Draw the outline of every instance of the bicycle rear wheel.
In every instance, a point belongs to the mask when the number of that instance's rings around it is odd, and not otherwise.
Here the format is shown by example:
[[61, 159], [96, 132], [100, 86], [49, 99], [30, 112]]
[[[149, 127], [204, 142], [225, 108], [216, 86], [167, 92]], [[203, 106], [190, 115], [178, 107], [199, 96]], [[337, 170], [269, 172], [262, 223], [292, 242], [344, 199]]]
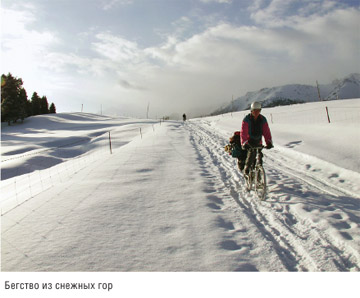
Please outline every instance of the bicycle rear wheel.
[[266, 177], [264, 169], [262, 166], [261, 166], [256, 169], [255, 180], [254, 182], [255, 186], [255, 191], [257, 195], [260, 200], [265, 200], [266, 194]]

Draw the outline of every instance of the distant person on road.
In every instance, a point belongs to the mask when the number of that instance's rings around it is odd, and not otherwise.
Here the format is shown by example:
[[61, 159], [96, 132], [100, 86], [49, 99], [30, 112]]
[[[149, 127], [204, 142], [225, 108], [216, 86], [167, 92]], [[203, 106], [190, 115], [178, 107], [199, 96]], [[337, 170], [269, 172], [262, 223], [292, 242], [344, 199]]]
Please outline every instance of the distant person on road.
[[186, 114], [184, 112], [183, 117], [183, 121], [186, 121]]
[[273, 148], [272, 138], [270, 130], [268, 123], [266, 119], [261, 113], [261, 103], [257, 102], [253, 102], [251, 105], [251, 112], [243, 118], [240, 134], [242, 150], [243, 150], [242, 156], [238, 158], [238, 166], [241, 171], [245, 170], [244, 171], [245, 174], [248, 174], [248, 168], [251, 163], [252, 159], [249, 157], [248, 159], [248, 148], [256, 146], [262, 146], [262, 137], [264, 137], [266, 144], [266, 149], [270, 149]]

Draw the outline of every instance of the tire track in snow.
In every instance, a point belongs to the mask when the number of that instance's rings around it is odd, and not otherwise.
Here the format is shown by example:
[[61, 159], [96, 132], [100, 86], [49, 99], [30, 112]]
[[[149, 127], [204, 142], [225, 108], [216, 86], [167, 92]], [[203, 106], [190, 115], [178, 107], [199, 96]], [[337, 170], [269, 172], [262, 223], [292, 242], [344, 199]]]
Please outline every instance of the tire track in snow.
[[[269, 176], [271, 176], [273, 171], [280, 181], [287, 180], [293, 184], [293, 188], [298, 190], [292, 192], [295, 197], [299, 196], [299, 192], [303, 192], [305, 197], [315, 196], [317, 207], [322, 206], [324, 210], [330, 212], [337, 211], [346, 214], [345, 208], [336, 203], [336, 198], [340, 196], [340, 200], [347, 201], [347, 205], [351, 205], [355, 207], [356, 203], [354, 199], [346, 198], [350, 192], [341, 188], [337, 188], [323, 180], [317, 180], [314, 176], [303, 171], [297, 167], [290, 168], [287, 164], [289, 162], [284, 158], [277, 155], [278, 160], [274, 158], [268, 158], [267, 162], [272, 169]], [[312, 251], [319, 251], [318, 247], [319, 245], [326, 248], [333, 253], [327, 253], [328, 259], [333, 261], [336, 267], [341, 271], [360, 270], [360, 253], [357, 249], [350, 246], [336, 238], [326, 231], [323, 231], [307, 217], [300, 218], [301, 228], [306, 227], [305, 231], [306, 235], [301, 236], [305, 239], [318, 245], [312, 246]], [[288, 227], [300, 236], [305, 233], [296, 225]], [[345, 238], [352, 240], [352, 237], [347, 232], [339, 231]], [[316, 208], [304, 205], [303, 209], [310, 209], [306, 212], [310, 212]], [[342, 220], [341, 214], [334, 214], [332, 217]], [[345, 228], [350, 227], [349, 223], [344, 223]], [[290, 202], [286, 206], [289, 210]], [[356, 224], [356, 219], [354, 223], [350, 222], [350, 224]], [[286, 197], [286, 202], [290, 199]], [[337, 256], [335, 258], [333, 254]]]
[[[310, 225], [308, 221], [298, 217], [296, 213], [291, 212], [290, 204], [287, 200], [283, 201], [281, 195], [275, 197], [276, 203], [261, 202], [251, 194], [247, 192], [244, 186], [244, 182], [241, 175], [234, 166], [234, 159], [224, 153], [223, 146], [228, 142], [225, 138], [208, 129], [205, 125], [200, 125], [193, 122], [188, 126], [193, 138], [193, 143], [195, 147], [200, 147], [198, 150], [210, 157], [210, 161], [219, 171], [221, 180], [230, 191], [231, 196], [241, 208], [246, 215], [250, 220], [259, 230], [265, 238], [272, 242], [274, 249], [288, 271], [340, 271], [359, 270], [358, 263], [358, 259], [348, 251], [344, 251], [344, 246], [335, 243], [314, 225]], [[278, 166], [270, 172], [279, 176], [283, 175], [281, 166]], [[311, 183], [309, 187], [313, 187]]]
[[[224, 154], [219, 154], [219, 150], [223, 151], [223, 147], [219, 147], [219, 143], [213, 140], [219, 140], [218, 136], [214, 136], [209, 137], [210, 132], [198, 128], [191, 131], [196, 140], [194, 144], [196, 146], [202, 146], [201, 151], [210, 156], [210, 160], [217, 168], [220, 174], [220, 178], [226, 187], [230, 192], [231, 197], [235, 200], [252, 224], [256, 226], [265, 239], [271, 242], [276, 253], [286, 269], [289, 271], [308, 270], [307, 266], [301, 265], [299, 270], [299, 258], [296, 254], [294, 249], [290, 246], [286, 238], [282, 237], [278, 229], [272, 228], [269, 224], [268, 220], [259, 212], [252, 202], [254, 199], [246, 190], [244, 186], [244, 182], [239, 173], [234, 170], [234, 165], [229, 160], [225, 160]], [[215, 148], [218, 150], [212, 150], [209, 148]]]
[[324, 192], [330, 195], [337, 196], [352, 196], [356, 197], [358, 195], [353, 192], [346, 189], [341, 188], [337, 186], [336, 187], [324, 180], [319, 179], [319, 178], [312, 175], [307, 171], [302, 170], [298, 168], [294, 167], [287, 166], [288, 159], [282, 157], [280, 151], [277, 155], [277, 159], [281, 159], [277, 161], [273, 158], [270, 158], [266, 161], [271, 163], [271, 167], [276, 168], [280, 172], [284, 173], [302, 181], [307, 184], [318, 189], [319, 191]]

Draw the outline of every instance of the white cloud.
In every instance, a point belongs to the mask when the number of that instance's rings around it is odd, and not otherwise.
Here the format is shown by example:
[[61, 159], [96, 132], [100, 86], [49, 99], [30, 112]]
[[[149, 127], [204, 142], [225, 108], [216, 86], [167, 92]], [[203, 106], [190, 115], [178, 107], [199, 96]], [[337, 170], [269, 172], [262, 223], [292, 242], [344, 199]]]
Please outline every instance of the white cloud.
[[50, 78], [42, 72], [41, 67], [44, 62], [44, 58], [52, 47], [61, 43], [55, 34], [47, 30], [37, 31], [29, 29], [31, 24], [36, 20], [36, 11], [34, 7], [27, 5], [26, 10], [10, 9], [2, 8], [2, 39], [1, 43], [2, 69], [3, 73], [11, 72], [15, 76], [20, 77], [24, 80], [24, 85], [30, 96], [32, 92], [36, 90], [41, 94], [46, 93], [46, 90], [55, 89], [60, 85], [66, 84], [63, 79]]
[[54, 44], [60, 42], [53, 33], [45, 30], [41, 32], [27, 29], [28, 25], [35, 21], [35, 14], [31, 11], [20, 11], [2, 8], [2, 48], [7, 52], [16, 51], [20, 49], [26, 48], [28, 52], [41, 54], [49, 47]]
[[144, 52], [147, 56], [152, 58], [157, 59], [163, 63], [165, 63], [165, 65], [170, 66], [174, 64], [173, 60], [176, 55], [176, 48], [180, 41], [175, 37], [171, 35], [169, 35], [165, 43], [159, 46], [151, 47], [145, 49]]
[[96, 34], [97, 40], [93, 45], [100, 58], [87, 61], [79, 61], [73, 57], [64, 60], [81, 68], [102, 69], [105, 77], [110, 70], [117, 75], [113, 83], [118, 92], [134, 92], [130, 95], [139, 102], [151, 100], [153, 108], [157, 105], [160, 110], [169, 105], [178, 110], [187, 105], [199, 110], [204, 107], [202, 99], [206, 99], [209, 112], [221, 99], [230, 98], [231, 94], [242, 95], [247, 91], [269, 86], [288, 83], [313, 83], [317, 79], [327, 81], [324, 77], [327, 73], [333, 73], [334, 69], [343, 73], [353, 62], [347, 57], [356, 57], [358, 40], [354, 31], [360, 12], [354, 9], [337, 10], [322, 16], [315, 15], [310, 18], [299, 16], [287, 24], [286, 28], [273, 27], [237, 26], [226, 23], [221, 23], [182, 41], [170, 34], [165, 44], [142, 49], [136, 43], [108, 33]]
[[135, 42], [129, 41], [121, 37], [115, 36], [109, 33], [100, 33], [95, 36], [99, 41], [92, 44], [95, 51], [101, 55], [113, 61], [120, 63], [135, 63], [138, 59], [139, 52], [137, 44]]
[[[360, 63], [355, 61], [358, 54], [360, 39], [357, 33], [359, 15], [359, 10], [353, 9], [338, 9], [324, 15], [300, 16], [284, 21], [286, 27], [271, 26], [267, 27], [249, 26], [237, 26], [225, 23], [219, 24], [189, 38], [182, 41], [170, 36], [165, 44], [145, 50], [146, 54], [161, 61], [163, 66], [160, 71], [154, 73], [153, 84], [160, 85], [157, 81], [161, 82], [161, 87], [157, 89], [160, 95], [181, 99], [185, 104], [187, 100], [196, 106], [196, 99], [206, 98], [207, 106], [225, 98], [227, 94], [233, 94], [242, 95], [247, 91], [289, 83], [301, 83], [312, 84], [318, 79], [326, 82], [332, 79], [333, 75], [347, 75], [350, 68], [357, 72]], [[199, 101], [198, 107], [203, 104]]]
[[184, 16], [179, 19], [173, 22], [172, 25], [175, 29], [174, 30], [173, 35], [176, 36], [180, 37], [184, 35], [187, 31], [192, 29], [193, 25], [194, 25], [192, 20], [188, 17]]
[[165, 38], [165, 43], [143, 48], [136, 42], [109, 31], [103, 31], [97, 26], [82, 35], [82, 42], [91, 41], [87, 46], [88, 52], [65, 52], [53, 47], [62, 43], [54, 33], [44, 30], [40, 31], [30, 30], [30, 25], [36, 21], [36, 11], [32, 9], [26, 10], [6, 10], [2, 20], [6, 22], [2, 43], [2, 58], [7, 69], [31, 84], [34, 89], [46, 85], [47, 89], [39, 93], [49, 95], [46, 90], [63, 89], [62, 96], [76, 97], [85, 98], [95, 103], [101, 97], [104, 105], [118, 107], [129, 106], [129, 102], [134, 105], [134, 110], [151, 102], [151, 108], [160, 114], [188, 109], [209, 112], [218, 106], [219, 102], [252, 90], [287, 83], [313, 83], [317, 79], [321, 81], [328, 81], [328, 74], [346, 75], [349, 70], [353, 71], [359, 69], [358, 55], [359, 47], [358, 22], [360, 14], [358, 9], [342, 8], [330, 1], [307, 1], [300, 10], [289, 13], [295, 2], [288, 0], [266, 2], [258, 0], [249, 8], [255, 21], [254, 25], [238, 25], [222, 22], [213, 23], [197, 34], [190, 34], [192, 27], [196, 22], [188, 16], [179, 18], [172, 24], [174, 28]]
[[314, 14], [316, 14], [320, 15], [325, 14], [331, 11], [337, 7], [341, 8], [342, 7], [341, 2], [331, 1], [326, 0], [324, 1], [312, 1], [308, 3], [304, 6], [299, 8], [298, 12], [300, 16], [306, 16]]
[[113, 8], [117, 5], [125, 5], [132, 4], [133, 2], [133, 0], [105, 0], [107, 1], [103, 4], [102, 9], [106, 11], [107, 10], [109, 10]]
[[252, 12], [251, 17], [256, 23], [265, 25], [268, 27], [283, 27], [285, 23], [289, 21], [288, 19], [287, 12], [289, 11], [290, 5], [296, 0], [272, 0], [267, 7], [259, 8], [264, 5], [259, 2], [250, 8]]
[[248, 8], [251, 18], [258, 24], [263, 25], [269, 28], [279, 28], [287, 26], [291, 27], [297, 24], [312, 18], [316, 18], [327, 14], [338, 9], [346, 9], [346, 7], [343, 3], [329, 0], [306, 1], [290, 0], [272, 0], [269, 2], [262, 0], [257, 0]]
[[120, 86], [126, 89], [141, 90], [145, 90], [148, 88], [138, 85], [137, 85], [124, 79], [120, 79], [118, 82]]
[[264, 4], [265, 0], [253, 0], [248, 7], [248, 11], [251, 12], [253, 12], [259, 10]]

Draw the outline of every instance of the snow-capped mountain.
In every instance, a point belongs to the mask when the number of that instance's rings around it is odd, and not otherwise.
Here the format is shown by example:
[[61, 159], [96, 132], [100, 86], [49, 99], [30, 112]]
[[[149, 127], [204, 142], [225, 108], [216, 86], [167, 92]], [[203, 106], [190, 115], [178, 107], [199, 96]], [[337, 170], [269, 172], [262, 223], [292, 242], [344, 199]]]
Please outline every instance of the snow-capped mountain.
[[[262, 102], [264, 107], [274, 106], [287, 104], [319, 101], [319, 96], [317, 86], [294, 84], [287, 85], [269, 88], [264, 88], [258, 91], [250, 92], [221, 107], [213, 112], [212, 115], [248, 109], [251, 103], [255, 101]], [[354, 73], [340, 80], [336, 80], [327, 85], [319, 85], [321, 100], [347, 99], [354, 98], [360, 98], [360, 73]]]
[[360, 96], [360, 73], [355, 73], [357, 74], [352, 74], [346, 77], [342, 80], [338, 80], [333, 82], [332, 85], [334, 87], [326, 97], [325, 100], [331, 100], [339, 98], [340, 99], [359, 98]]

